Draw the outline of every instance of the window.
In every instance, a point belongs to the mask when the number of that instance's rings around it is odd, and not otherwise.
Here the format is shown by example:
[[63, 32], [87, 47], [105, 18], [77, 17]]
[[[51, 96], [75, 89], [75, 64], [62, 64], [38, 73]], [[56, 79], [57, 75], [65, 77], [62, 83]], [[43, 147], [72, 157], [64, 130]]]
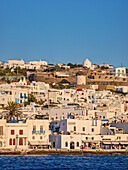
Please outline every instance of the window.
[[74, 131], [76, 131], [76, 126], [74, 126]]
[[13, 130], [11, 130], [11, 135], [14, 135], [15, 131]]
[[40, 131], [43, 131], [43, 126], [41, 124], [40, 129]]
[[86, 137], [86, 140], [88, 140], [88, 137]]
[[94, 128], [92, 128], [92, 132], [94, 132]]
[[83, 131], [85, 131], [85, 127], [83, 127]]
[[65, 147], [68, 147], [68, 142], [65, 142]]
[[55, 148], [55, 142], [53, 142], [53, 148]]
[[9, 145], [12, 145], [12, 139], [10, 137], [9, 141]]
[[77, 142], [77, 147], [79, 147], [79, 142]]
[[2, 142], [0, 140], [0, 147], [2, 147]]
[[22, 93], [20, 93], [20, 98], [23, 98]]
[[92, 120], [92, 126], [94, 126], [94, 120]]
[[35, 136], [32, 136], [33, 141], [35, 138]]
[[41, 141], [42, 140], [42, 136], [40, 136]]
[[0, 135], [3, 135], [3, 126], [0, 126]]
[[26, 145], [26, 138], [24, 138], [24, 145]]
[[97, 126], [97, 120], [95, 120], [95, 126]]
[[121, 140], [121, 137], [119, 136], [117, 136], [117, 139]]
[[13, 140], [13, 145], [15, 145], [15, 137]]
[[23, 130], [19, 130], [19, 135], [23, 135]]
[[92, 140], [94, 140], [94, 137], [92, 137]]
[[21, 138], [19, 138], [19, 145], [23, 145], [23, 139]]
[[34, 124], [33, 129], [33, 131], [36, 131], [36, 126]]

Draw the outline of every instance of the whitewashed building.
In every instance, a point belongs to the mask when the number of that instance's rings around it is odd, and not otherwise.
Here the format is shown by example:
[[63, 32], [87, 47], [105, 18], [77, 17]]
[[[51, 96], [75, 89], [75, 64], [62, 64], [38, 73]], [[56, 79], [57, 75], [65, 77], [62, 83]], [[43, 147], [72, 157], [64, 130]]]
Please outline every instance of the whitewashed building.
[[24, 67], [24, 63], [23, 59], [19, 60], [9, 60], [5, 63], [4, 64], [4, 69], [8, 67], [9, 68], [15, 67], [13, 68], [20, 67]]
[[110, 73], [114, 75], [114, 76], [121, 77], [126, 77], [126, 67], [117, 67], [110, 69]]
[[83, 66], [89, 68], [91, 68], [91, 60], [90, 62], [87, 58], [84, 62]]

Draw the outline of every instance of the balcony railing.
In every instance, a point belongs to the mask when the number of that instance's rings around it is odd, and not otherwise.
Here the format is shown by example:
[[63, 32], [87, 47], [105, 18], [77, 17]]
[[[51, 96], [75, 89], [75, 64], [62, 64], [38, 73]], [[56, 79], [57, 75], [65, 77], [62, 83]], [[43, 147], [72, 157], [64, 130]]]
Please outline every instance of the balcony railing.
[[36, 131], [34, 130], [33, 129], [32, 134], [45, 134], [45, 131], [39, 131], [41, 130]]

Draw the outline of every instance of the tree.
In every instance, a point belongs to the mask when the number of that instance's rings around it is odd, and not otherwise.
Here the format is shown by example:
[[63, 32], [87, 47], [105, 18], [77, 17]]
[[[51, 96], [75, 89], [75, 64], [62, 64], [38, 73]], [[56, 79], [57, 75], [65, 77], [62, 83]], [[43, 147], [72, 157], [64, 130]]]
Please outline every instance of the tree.
[[7, 80], [7, 83], [10, 84], [12, 82], [9, 80]]
[[1, 77], [3, 78], [0, 80], [5, 81], [5, 77]]
[[13, 117], [17, 117], [21, 115], [21, 112], [19, 111], [20, 105], [19, 103], [16, 103], [12, 101], [7, 103], [9, 104], [5, 107], [3, 108], [8, 111], [7, 114], [7, 118], [8, 122], [10, 119], [11, 121]]
[[31, 102], [36, 102], [36, 98], [31, 94], [29, 94], [28, 96], [28, 100], [29, 104]]
[[29, 94], [28, 96], [28, 100], [24, 102], [24, 103], [25, 108], [28, 104], [29, 106], [31, 102], [33, 102], [37, 103], [37, 100], [33, 94]]

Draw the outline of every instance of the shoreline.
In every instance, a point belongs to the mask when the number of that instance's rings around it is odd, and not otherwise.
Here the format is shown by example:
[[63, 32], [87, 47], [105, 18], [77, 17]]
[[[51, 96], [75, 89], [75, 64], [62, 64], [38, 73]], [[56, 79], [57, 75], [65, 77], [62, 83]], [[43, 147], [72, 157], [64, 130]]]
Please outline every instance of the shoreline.
[[0, 156], [39, 156], [54, 155], [128, 155], [128, 150], [101, 150], [95, 149], [97, 150], [73, 150], [57, 149], [52, 149], [48, 150], [44, 149], [45, 150], [36, 150], [20, 151], [0, 151]]

